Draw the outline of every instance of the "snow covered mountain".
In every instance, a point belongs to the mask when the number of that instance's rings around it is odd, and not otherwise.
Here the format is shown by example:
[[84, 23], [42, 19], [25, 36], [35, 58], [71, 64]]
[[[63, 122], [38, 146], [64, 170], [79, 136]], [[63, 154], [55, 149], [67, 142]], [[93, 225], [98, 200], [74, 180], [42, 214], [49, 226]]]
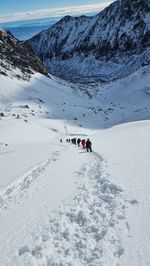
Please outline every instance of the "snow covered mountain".
[[[83, 65], [86, 72], [92, 59], [97, 68], [93, 64], [93, 73], [100, 66], [96, 62], [105, 62], [104, 71], [101, 75], [103, 80], [114, 79], [114, 73], [123, 78], [90, 84], [74, 84], [54, 76], [47, 77], [39, 60], [23, 42], [19, 42], [8, 32], [0, 30], [0, 172], [0, 266], [117, 266], [146, 266], [150, 265], [149, 245], [150, 241], [150, 214], [149, 210], [150, 202], [150, 176], [150, 70], [148, 60], [149, 47], [146, 43], [139, 45], [135, 49], [117, 48], [113, 55], [110, 48], [110, 54], [96, 58], [92, 48], [89, 56], [87, 51], [82, 51]], [[62, 21], [68, 30], [70, 23], [76, 28], [78, 33], [81, 28], [88, 31], [87, 25], [98, 18], [100, 14], [93, 18], [82, 17], [78, 18], [65, 17]], [[66, 139], [78, 138], [91, 140], [93, 152], [88, 152], [81, 146], [74, 145]], [[58, 63], [65, 62], [71, 67], [71, 62], [76, 62], [74, 67], [79, 67], [77, 57], [81, 59], [81, 51], [76, 51], [71, 59], [62, 60], [60, 52]], [[111, 8], [123, 6], [124, 0], [113, 4]], [[135, 2], [134, 11], [141, 7], [141, 1]], [[148, 6], [142, 0], [143, 11], [148, 10]], [[125, 69], [126, 61], [129, 56], [128, 70]], [[120, 67], [116, 72], [112, 72], [115, 65]], [[81, 73], [80, 78], [87, 80], [87, 76]], [[52, 32], [55, 36], [53, 40], [57, 37], [57, 32]], [[128, 6], [124, 5], [124, 12]], [[59, 23], [53, 27], [58, 27]], [[99, 79], [100, 72], [97, 73]]]
[[[14, 73], [14, 76], [27, 79], [28, 78], [35, 72], [38, 72], [47, 75], [47, 71], [46, 70], [43, 66], [40, 60], [34, 53], [29, 45], [23, 42], [19, 41], [15, 38], [13, 36], [10, 32], [6, 31], [7, 30], [0, 29], [0, 74], [7, 75], [8, 75], [8, 72]], [[18, 69], [20, 69], [20, 73], [18, 73]]]
[[110, 80], [128, 75], [136, 70], [142, 65], [149, 64], [150, 48], [150, 0], [141, 0], [137, 1], [131, 0], [120, 0], [115, 2], [97, 15], [93, 17], [85, 17], [87, 16], [76, 17], [66, 16], [48, 29], [36, 35], [28, 41], [36, 53], [42, 60], [45, 66], [51, 73], [63, 78], [77, 82], [91, 81], [96, 80]]

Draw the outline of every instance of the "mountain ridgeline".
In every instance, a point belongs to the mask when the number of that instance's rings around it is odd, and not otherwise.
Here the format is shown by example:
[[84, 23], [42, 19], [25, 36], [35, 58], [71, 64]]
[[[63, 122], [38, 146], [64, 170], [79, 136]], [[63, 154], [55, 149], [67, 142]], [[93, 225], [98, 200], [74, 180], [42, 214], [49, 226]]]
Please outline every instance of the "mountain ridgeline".
[[[11, 71], [12, 75], [16, 76], [19, 78], [25, 78], [23, 79], [29, 78], [34, 72], [38, 72], [42, 74], [47, 75], [47, 70], [43, 67], [42, 63], [37, 55], [36, 56], [30, 45], [24, 42], [18, 41], [10, 32], [3, 29], [0, 29], [0, 74], [7, 76], [7, 72]], [[21, 73], [18, 73], [17, 69], [19, 69]]]
[[105, 81], [123, 77], [132, 73], [142, 65], [149, 64], [150, 50], [150, 0], [121, 0], [113, 3], [94, 17], [85, 17], [87, 16], [75, 17], [67, 16], [63, 18], [58, 22], [47, 30], [43, 31], [26, 42], [31, 45], [36, 54], [38, 55], [49, 72], [59, 77], [76, 82], [92, 82], [98, 80]]

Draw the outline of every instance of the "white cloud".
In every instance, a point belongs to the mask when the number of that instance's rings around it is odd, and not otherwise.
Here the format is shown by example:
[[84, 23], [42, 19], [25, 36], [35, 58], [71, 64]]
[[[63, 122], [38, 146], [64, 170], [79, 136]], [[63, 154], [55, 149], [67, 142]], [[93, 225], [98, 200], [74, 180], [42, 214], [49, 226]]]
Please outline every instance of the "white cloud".
[[110, 2], [100, 3], [98, 4], [82, 5], [74, 7], [56, 8], [45, 9], [32, 11], [16, 13], [11, 14], [3, 16], [0, 16], [0, 23], [12, 21], [24, 20], [41, 18], [52, 17], [61, 17], [67, 15], [75, 15], [86, 14], [92, 12], [98, 12], [103, 9], [111, 3], [114, 1], [108, 1]]

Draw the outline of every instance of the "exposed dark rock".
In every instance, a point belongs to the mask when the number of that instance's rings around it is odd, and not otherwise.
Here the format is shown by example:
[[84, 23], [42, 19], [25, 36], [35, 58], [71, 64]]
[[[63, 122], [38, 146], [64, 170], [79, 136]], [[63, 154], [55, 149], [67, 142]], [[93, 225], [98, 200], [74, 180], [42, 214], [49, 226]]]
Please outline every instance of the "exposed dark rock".
[[25, 108], [29, 109], [29, 106], [28, 105], [24, 105], [23, 108]]
[[[24, 42], [20, 41], [19, 41], [8, 31], [1, 29], [0, 30], [0, 59], [1, 57], [0, 66], [4, 69], [2, 72], [1, 70], [0, 74], [4, 75], [8, 75], [7, 74], [6, 70], [11, 70], [11, 68], [19, 68], [23, 74], [27, 74], [29, 76], [33, 74], [34, 72], [38, 72], [42, 74], [47, 75], [47, 70], [43, 67], [42, 63], [39, 58], [33, 51], [30, 45]], [[18, 75], [18, 78], [22, 78], [24, 76], [22, 75]]]

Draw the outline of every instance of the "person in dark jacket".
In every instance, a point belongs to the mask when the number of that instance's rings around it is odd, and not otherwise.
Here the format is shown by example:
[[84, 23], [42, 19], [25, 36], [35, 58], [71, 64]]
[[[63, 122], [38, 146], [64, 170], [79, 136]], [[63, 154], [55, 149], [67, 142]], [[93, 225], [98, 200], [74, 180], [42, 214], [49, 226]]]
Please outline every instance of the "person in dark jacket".
[[86, 147], [87, 153], [88, 151], [92, 152], [92, 144], [90, 140], [88, 139], [87, 139], [86, 143]]
[[80, 145], [81, 139], [79, 137], [77, 140], [78, 148]]
[[72, 138], [74, 139], [71, 139], [72, 144], [75, 144], [76, 146], [76, 138]]

